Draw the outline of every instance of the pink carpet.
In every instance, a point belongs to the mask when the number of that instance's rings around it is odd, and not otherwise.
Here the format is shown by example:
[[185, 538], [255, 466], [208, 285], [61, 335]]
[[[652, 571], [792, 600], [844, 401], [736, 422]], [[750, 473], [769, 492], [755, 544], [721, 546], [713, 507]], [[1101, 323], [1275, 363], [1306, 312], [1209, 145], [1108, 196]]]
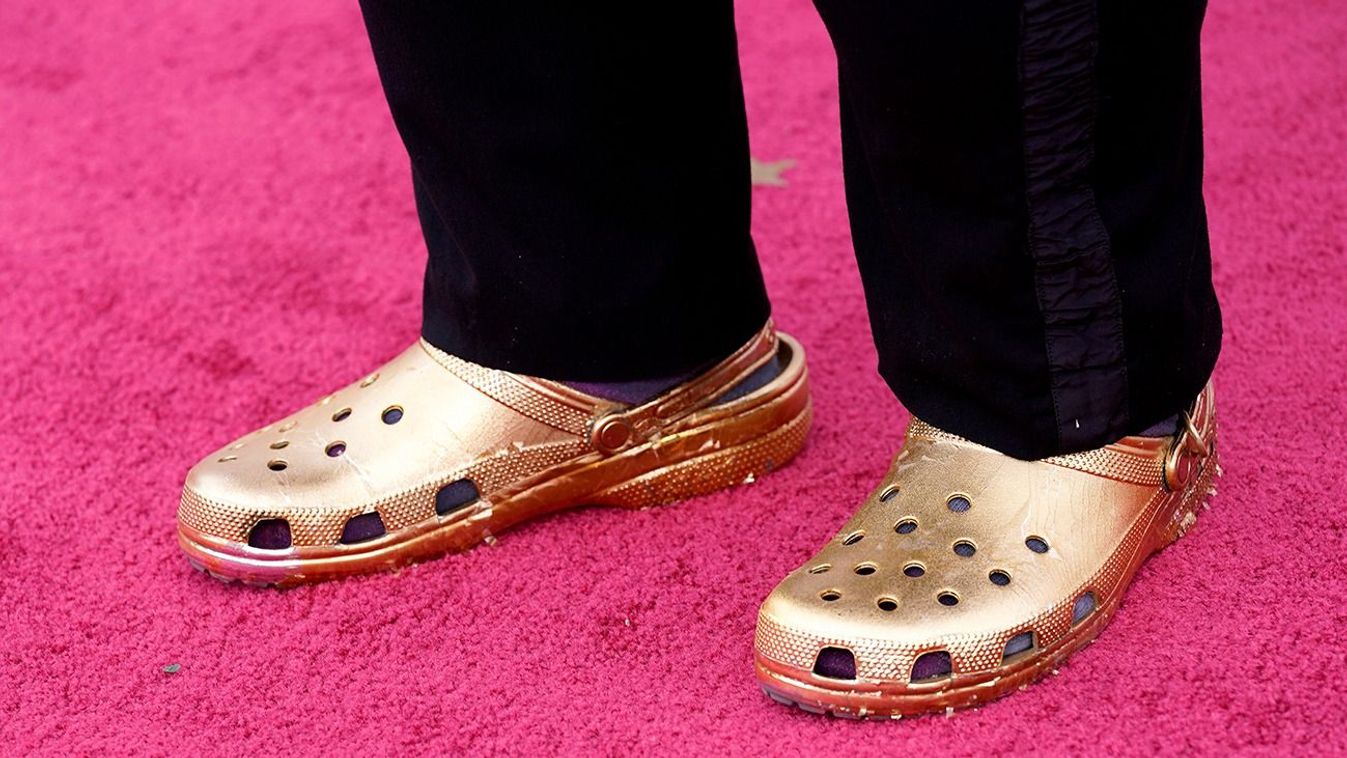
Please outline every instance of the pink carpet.
[[1146, 566], [1108, 632], [1047, 682], [976, 712], [893, 723], [839, 722], [776, 706], [760, 694], [750, 672], [755, 607], [776, 581], [832, 533], [885, 468], [905, 419], [877, 378], [844, 216], [832, 50], [807, 0], [745, 0], [739, 10], [755, 157], [798, 160], [785, 186], [758, 189], [755, 228], [780, 324], [809, 346], [818, 424], [805, 454], [786, 470], [745, 488], [637, 514], [591, 508], [532, 523], [476, 550], [393, 574], [280, 592], [225, 586], [191, 571], [173, 543], [174, 509], [183, 474], [199, 455], [388, 359], [416, 336], [421, 251], [405, 163], [383, 103], [354, 2], [5, 2], [0, 14], [0, 753], [439, 753], [453, 748], [510, 752], [866, 754], [1346, 752], [1347, 518], [1344, 513], [1347, 388], [1347, 15], [1336, 0], [1225, 0], [1212, 6], [1206, 36], [1210, 203], [1218, 284], [1229, 322], [1218, 380], [1227, 475], [1217, 502], [1188, 537]]

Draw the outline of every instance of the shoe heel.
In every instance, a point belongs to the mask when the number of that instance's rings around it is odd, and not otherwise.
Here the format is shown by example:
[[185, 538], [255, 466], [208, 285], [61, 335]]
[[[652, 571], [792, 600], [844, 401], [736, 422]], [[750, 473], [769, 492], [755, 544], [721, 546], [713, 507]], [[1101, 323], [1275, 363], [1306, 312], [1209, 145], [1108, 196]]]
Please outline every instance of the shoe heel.
[[1223, 474], [1219, 461], [1219, 450], [1214, 433], [1209, 442], [1211, 446], [1209, 455], [1205, 459], [1199, 472], [1176, 499], [1175, 507], [1165, 526], [1160, 547], [1171, 544], [1187, 533], [1195, 523], [1199, 513], [1209, 507], [1211, 498], [1217, 494], [1216, 480]]

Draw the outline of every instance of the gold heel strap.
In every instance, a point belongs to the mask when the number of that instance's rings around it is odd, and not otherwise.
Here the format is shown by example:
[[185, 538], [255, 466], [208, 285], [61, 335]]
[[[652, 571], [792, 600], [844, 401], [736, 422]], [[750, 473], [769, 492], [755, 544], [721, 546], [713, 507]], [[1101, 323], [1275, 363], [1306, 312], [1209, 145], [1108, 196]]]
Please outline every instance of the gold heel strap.
[[714, 401], [717, 397], [743, 380], [775, 356], [777, 347], [777, 336], [770, 320], [760, 332], [733, 354], [697, 379], [673, 389], [647, 403], [627, 409], [616, 410], [595, 419], [590, 432], [590, 440], [597, 451], [610, 455], [658, 436], [668, 427]]

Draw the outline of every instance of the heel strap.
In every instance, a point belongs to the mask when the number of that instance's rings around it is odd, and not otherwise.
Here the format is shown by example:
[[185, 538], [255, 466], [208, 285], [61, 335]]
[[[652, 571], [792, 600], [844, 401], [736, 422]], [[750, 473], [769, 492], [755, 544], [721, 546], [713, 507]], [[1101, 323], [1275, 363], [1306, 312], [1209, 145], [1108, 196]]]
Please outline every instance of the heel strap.
[[625, 409], [616, 409], [595, 419], [590, 430], [590, 441], [599, 452], [610, 455], [656, 437], [667, 427], [710, 404], [720, 395], [737, 384], [776, 355], [777, 339], [771, 320], [757, 334], [730, 356], [705, 373], [693, 380], [673, 388], [645, 404]]

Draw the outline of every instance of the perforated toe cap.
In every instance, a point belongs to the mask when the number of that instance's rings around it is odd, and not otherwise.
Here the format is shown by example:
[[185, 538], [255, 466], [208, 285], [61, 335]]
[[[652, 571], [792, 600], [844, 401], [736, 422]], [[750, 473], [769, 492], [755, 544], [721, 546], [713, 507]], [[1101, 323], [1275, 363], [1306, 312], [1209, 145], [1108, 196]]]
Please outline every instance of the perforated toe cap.
[[179, 523], [206, 536], [266, 549], [352, 544], [464, 507], [501, 482], [582, 453], [587, 445], [578, 435], [534, 420], [476, 390], [438, 361], [432, 347], [418, 343], [372, 374], [275, 423], [251, 433], [202, 459], [188, 474], [179, 511]]
[[1127, 481], [1057, 463], [1019, 461], [946, 434], [910, 435], [886, 482], [830, 542], [804, 565], [786, 577], [764, 602], [758, 622], [758, 654], [798, 669], [816, 671], [825, 649], [843, 649], [854, 655], [856, 678], [889, 682], [908, 682], [995, 669], [1009, 657], [1052, 643], [1098, 610], [1103, 598], [1121, 590], [1121, 569], [1147, 525], [1142, 518], [1158, 491], [1153, 477], [1162, 465], [1163, 447], [1134, 451], [1144, 477]]

